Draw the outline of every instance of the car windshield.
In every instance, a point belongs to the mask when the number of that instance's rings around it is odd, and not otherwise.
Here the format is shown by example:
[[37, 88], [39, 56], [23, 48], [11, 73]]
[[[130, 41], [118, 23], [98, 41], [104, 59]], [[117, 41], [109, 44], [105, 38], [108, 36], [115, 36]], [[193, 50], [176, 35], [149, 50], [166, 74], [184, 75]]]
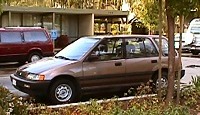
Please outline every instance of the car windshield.
[[81, 38], [77, 40], [73, 43], [69, 45], [62, 50], [54, 56], [56, 57], [54, 58], [58, 58], [68, 60], [78, 60], [84, 56], [99, 40], [100, 42], [100, 38], [94, 38], [84, 37], [82, 38]]

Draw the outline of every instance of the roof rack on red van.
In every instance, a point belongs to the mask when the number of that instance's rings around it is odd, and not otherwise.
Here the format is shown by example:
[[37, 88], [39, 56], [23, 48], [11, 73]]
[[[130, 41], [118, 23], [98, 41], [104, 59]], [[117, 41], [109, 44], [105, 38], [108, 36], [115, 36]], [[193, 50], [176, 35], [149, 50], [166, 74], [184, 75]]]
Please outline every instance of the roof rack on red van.
[[4, 29], [41, 29], [43, 27], [4, 27]]

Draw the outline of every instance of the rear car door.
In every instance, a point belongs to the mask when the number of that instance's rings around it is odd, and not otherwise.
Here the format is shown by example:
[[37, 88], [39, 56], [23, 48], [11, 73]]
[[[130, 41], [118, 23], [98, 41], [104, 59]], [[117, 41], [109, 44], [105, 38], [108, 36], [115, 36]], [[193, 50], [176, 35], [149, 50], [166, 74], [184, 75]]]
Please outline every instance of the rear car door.
[[151, 40], [151, 39], [144, 37], [131, 37], [133, 38], [128, 38], [124, 41], [126, 41], [126, 78], [129, 79], [126, 83], [132, 86], [135, 85], [139, 85], [139, 84], [148, 82], [151, 77], [153, 73], [153, 69], [158, 63], [158, 50], [157, 52], [156, 48]]
[[17, 31], [3, 31], [5, 32], [1, 32], [0, 35], [1, 42], [0, 43], [1, 46], [0, 51], [0, 60], [1, 62], [14, 61], [18, 61], [22, 60], [25, 50], [26, 52], [26, 47], [25, 49], [24, 44], [22, 38], [21, 32]]
[[[90, 54], [89, 53], [88, 60], [83, 61], [83, 72], [84, 76], [82, 79], [82, 87], [84, 87], [84, 90], [93, 91], [107, 91], [114, 90], [112, 91], [119, 90], [119, 87], [122, 87], [123, 79], [123, 77], [125, 73], [125, 60], [123, 57], [122, 39], [118, 38], [114, 38], [112, 39], [106, 39], [104, 40], [95, 47]], [[93, 57], [91, 56], [96, 57], [92, 59], [94, 60], [89, 60], [89, 57]], [[98, 89], [103, 89], [101, 90], [96, 90]]]

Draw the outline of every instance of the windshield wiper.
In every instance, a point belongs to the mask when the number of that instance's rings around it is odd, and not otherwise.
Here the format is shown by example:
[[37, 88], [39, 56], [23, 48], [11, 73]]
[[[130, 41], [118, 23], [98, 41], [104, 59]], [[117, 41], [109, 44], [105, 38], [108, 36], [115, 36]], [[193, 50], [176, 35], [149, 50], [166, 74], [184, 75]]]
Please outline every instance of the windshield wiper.
[[67, 60], [71, 60], [69, 58], [62, 56], [55, 56], [55, 58], [56, 58]]
[[67, 60], [78, 60], [76, 59], [72, 59], [62, 56], [55, 56], [55, 58], [57, 58]]

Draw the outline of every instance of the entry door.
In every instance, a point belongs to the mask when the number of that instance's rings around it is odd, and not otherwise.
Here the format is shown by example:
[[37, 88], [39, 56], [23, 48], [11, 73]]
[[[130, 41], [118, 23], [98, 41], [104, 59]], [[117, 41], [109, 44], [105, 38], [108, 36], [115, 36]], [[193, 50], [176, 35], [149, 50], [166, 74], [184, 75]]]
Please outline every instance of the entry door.
[[118, 38], [114, 39], [108, 39], [104, 40], [95, 48], [94, 49], [88, 57], [96, 57], [95, 59], [91, 60], [87, 60], [84, 62], [83, 63], [83, 72], [84, 76], [81, 81], [81, 85], [87, 90], [92, 89], [118, 89], [123, 80], [123, 78], [125, 74], [125, 59], [123, 59], [123, 49], [121, 43], [122, 45], [122, 40]]

